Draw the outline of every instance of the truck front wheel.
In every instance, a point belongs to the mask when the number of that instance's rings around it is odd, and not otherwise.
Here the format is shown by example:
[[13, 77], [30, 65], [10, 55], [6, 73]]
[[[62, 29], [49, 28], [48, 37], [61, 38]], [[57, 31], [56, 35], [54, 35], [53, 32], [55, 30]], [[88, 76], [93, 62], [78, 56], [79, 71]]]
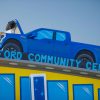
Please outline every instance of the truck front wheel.
[[12, 43], [6, 43], [3, 48], [3, 51], [7, 50], [10, 51], [21, 52], [22, 51], [20, 47], [21, 46], [16, 45], [18, 44]]

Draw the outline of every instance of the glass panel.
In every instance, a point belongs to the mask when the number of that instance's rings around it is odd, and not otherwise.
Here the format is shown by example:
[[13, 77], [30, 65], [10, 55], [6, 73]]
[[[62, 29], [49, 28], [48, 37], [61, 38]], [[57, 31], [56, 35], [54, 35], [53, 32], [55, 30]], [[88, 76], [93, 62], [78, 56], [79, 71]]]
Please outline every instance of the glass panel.
[[20, 86], [21, 88], [20, 87], [21, 91], [21, 96], [20, 94], [21, 100], [31, 100], [31, 89], [30, 78], [28, 77], [21, 77], [20, 83], [21, 82]]
[[56, 35], [56, 40], [61, 41], [65, 41], [66, 39], [65, 33], [57, 32]]
[[45, 97], [43, 96], [44, 94], [44, 78], [42, 77], [35, 77], [34, 80], [34, 88], [35, 86], [34, 90], [35, 100], [45, 100]]
[[15, 80], [14, 75], [0, 74], [0, 100], [15, 100]]
[[42, 31], [39, 31], [36, 38], [34, 39], [52, 39], [53, 37], [53, 31], [44, 30], [40, 30]]
[[91, 85], [74, 85], [74, 100], [94, 100], [93, 90], [93, 86]]
[[66, 81], [48, 81], [48, 100], [68, 100], [68, 82]]

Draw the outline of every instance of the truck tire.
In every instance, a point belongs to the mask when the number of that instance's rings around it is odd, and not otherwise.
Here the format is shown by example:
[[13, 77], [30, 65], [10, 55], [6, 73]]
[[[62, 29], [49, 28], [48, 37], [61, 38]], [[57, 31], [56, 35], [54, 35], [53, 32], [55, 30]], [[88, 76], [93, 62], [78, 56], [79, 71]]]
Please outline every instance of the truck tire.
[[21, 48], [19, 47], [21, 46], [16, 45], [18, 44], [12, 43], [8, 42], [10, 43], [6, 43], [3, 48], [3, 51], [7, 50], [12, 51], [18, 52], [22, 52]]
[[82, 61], [80, 65], [80, 68], [86, 68], [86, 63], [89, 62], [94, 63], [95, 61], [94, 57], [91, 53], [87, 51], [82, 51], [84, 52], [80, 52], [76, 57], [77, 60], [81, 60]]

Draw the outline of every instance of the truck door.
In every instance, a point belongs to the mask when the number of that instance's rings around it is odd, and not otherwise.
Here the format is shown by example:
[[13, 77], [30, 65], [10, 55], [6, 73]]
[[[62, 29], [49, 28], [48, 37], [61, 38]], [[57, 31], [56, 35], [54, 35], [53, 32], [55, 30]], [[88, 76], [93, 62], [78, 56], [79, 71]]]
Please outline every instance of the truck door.
[[61, 57], [69, 58], [70, 50], [69, 44], [66, 42], [67, 36], [66, 38], [66, 33], [64, 32], [55, 32], [54, 36], [55, 35], [54, 49], [55, 55]]
[[37, 34], [35, 38], [31, 39], [28, 40], [28, 52], [30, 53], [41, 54], [48, 55], [52, 55], [53, 51], [53, 39], [52, 41], [53, 35], [53, 31], [45, 30], [46, 29], [42, 29], [38, 31], [37, 31], [36, 35]]

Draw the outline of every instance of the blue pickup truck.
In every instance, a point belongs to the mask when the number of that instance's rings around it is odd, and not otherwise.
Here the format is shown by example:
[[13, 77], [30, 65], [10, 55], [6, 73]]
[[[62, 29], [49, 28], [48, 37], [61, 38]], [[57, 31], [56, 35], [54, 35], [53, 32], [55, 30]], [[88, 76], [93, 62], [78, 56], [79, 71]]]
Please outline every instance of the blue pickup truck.
[[53, 56], [66, 58], [73, 59], [78, 59], [84, 61], [82, 62], [86, 62], [88, 61], [93, 62], [100, 63], [100, 46], [91, 45], [87, 44], [79, 43], [71, 41], [71, 36], [69, 32], [62, 31], [50, 29], [42, 28], [37, 29], [32, 31], [28, 33], [24, 33], [18, 21], [19, 20], [13, 20], [9, 22], [8, 23], [6, 27], [6, 32], [1, 34], [0, 35], [0, 48], [1, 50], [5, 50], [21, 52], [28, 54], [31, 53], [37, 54], [41, 54]]

